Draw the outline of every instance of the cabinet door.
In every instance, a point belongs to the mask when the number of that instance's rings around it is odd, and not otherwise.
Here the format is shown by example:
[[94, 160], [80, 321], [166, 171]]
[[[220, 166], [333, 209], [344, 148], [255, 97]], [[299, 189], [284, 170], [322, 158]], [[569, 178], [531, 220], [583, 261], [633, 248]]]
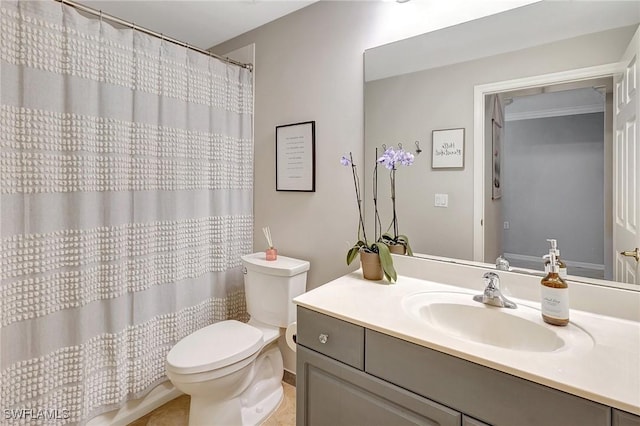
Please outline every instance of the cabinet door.
[[640, 417], [629, 413], [614, 409], [613, 412], [613, 419], [612, 426], [640, 426]]
[[299, 345], [297, 355], [297, 416], [297, 426], [367, 426], [384, 425], [403, 426], [407, 425], [458, 426], [461, 422], [461, 414], [390, 384]]

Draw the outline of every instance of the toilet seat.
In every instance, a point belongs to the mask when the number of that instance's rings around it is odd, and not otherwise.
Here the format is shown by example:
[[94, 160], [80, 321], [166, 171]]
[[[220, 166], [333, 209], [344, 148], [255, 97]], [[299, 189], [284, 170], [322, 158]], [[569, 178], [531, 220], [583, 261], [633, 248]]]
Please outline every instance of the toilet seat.
[[219, 376], [231, 373], [249, 364], [257, 355], [264, 343], [262, 331], [247, 324], [234, 320], [226, 320], [205, 327], [187, 336], [178, 342], [167, 354], [166, 370], [180, 375], [212, 372], [216, 370], [221, 370], [214, 375]]

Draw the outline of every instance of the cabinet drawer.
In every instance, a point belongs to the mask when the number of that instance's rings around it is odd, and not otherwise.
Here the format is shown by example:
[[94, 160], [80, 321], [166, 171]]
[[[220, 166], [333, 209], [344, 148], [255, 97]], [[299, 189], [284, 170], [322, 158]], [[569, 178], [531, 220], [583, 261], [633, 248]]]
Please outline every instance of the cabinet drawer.
[[361, 370], [364, 370], [364, 328], [305, 308], [297, 307], [297, 344], [301, 345]]
[[496, 426], [564, 426], [569, 425], [592, 426], [608, 426], [611, 421], [611, 409], [606, 406], [526, 380], [377, 332], [366, 330], [366, 372], [437, 402], [441, 403], [481, 421]]
[[613, 419], [612, 426], [640, 426], [640, 417], [627, 412], [622, 411], [615, 409], [613, 411]]

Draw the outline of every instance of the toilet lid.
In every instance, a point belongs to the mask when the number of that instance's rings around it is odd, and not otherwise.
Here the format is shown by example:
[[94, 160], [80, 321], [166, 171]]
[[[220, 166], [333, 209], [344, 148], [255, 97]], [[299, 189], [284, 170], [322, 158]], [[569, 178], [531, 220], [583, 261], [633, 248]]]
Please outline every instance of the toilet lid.
[[180, 340], [169, 352], [167, 356], [167, 367], [173, 371], [186, 374], [213, 370], [233, 364], [254, 354], [263, 347], [263, 333], [256, 328], [235, 320], [227, 320], [210, 325], [199, 330]]

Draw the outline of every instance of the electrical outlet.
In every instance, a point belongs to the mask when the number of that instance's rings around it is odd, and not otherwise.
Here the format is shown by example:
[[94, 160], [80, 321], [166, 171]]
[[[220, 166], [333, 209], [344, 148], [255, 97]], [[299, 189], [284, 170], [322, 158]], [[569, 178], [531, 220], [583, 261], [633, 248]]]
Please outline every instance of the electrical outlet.
[[510, 225], [509, 221], [504, 221], [503, 225], [503, 229], [506, 230], [510, 229]]

